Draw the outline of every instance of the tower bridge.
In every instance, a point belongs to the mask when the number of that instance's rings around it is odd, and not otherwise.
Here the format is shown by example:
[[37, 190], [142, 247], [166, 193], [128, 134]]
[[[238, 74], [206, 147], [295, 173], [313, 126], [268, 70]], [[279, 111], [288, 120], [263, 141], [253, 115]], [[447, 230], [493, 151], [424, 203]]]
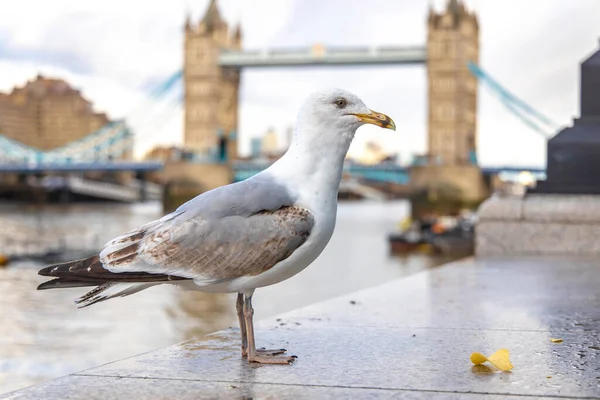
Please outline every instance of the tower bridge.
[[183, 73], [185, 96], [185, 147], [204, 155], [226, 154], [233, 160], [237, 152], [238, 112], [240, 72], [247, 68], [321, 67], [350, 65], [423, 64], [427, 67], [428, 113], [428, 156], [433, 163], [443, 165], [469, 165], [473, 163], [476, 146], [477, 78], [469, 70], [469, 63], [479, 64], [479, 25], [477, 17], [458, 0], [449, 0], [444, 11], [438, 13], [431, 7], [427, 20], [427, 40], [425, 46], [345, 47], [327, 47], [320, 45], [301, 49], [244, 50], [242, 46], [242, 31], [240, 26], [230, 28], [219, 12], [217, 0], [211, 0], [204, 16], [197, 24], [188, 19], [185, 24], [184, 66]]
[[[408, 169], [395, 165], [377, 167], [349, 166], [348, 173], [365, 179], [423, 186], [442, 181], [459, 188], [469, 198], [481, 198], [486, 196], [491, 175], [513, 175], [526, 171], [536, 176], [543, 176], [544, 171], [539, 168], [523, 168], [507, 166], [480, 168], [476, 152], [477, 144], [477, 108], [478, 84], [482, 83], [499, 99], [514, 116], [546, 138], [556, 131], [557, 125], [509, 92], [479, 67], [479, 22], [475, 13], [467, 9], [461, 0], [448, 0], [444, 10], [437, 11], [430, 7], [427, 18], [427, 36], [425, 46], [326, 47], [318, 44], [309, 48], [245, 50], [242, 45], [242, 31], [239, 26], [230, 28], [219, 12], [216, 0], [211, 0], [205, 14], [198, 23], [192, 23], [188, 17], [185, 26], [185, 52], [183, 74], [185, 94], [185, 147], [202, 155], [221, 155], [233, 161], [237, 152], [237, 137], [240, 72], [248, 68], [280, 68], [323, 67], [353, 65], [424, 65], [427, 73], [428, 110], [427, 115], [427, 165], [417, 165]], [[232, 162], [235, 179], [244, 179], [261, 170], [260, 163]]]
[[[518, 172], [524, 168], [506, 166], [482, 169], [477, 164], [477, 107], [478, 83], [484, 83], [510, 112], [534, 130], [548, 137], [550, 130], [555, 131], [556, 125], [506, 90], [479, 67], [479, 22], [475, 13], [467, 9], [461, 0], [449, 0], [441, 12], [430, 7], [427, 18], [427, 36], [425, 45], [409, 46], [331, 47], [317, 45], [307, 48], [256, 50], [243, 50], [241, 26], [230, 27], [220, 14], [216, 0], [211, 0], [204, 16], [196, 23], [187, 18], [184, 29], [184, 68], [171, 75], [150, 95], [154, 100], [169, 97], [183, 82], [184, 96], [170, 101], [177, 106], [183, 101], [184, 111], [184, 149], [194, 163], [192, 175], [206, 188], [214, 187], [216, 180], [206, 185], [203, 179], [215, 169], [199, 169], [198, 161], [229, 165], [233, 170], [233, 175], [219, 169], [219, 179], [229, 176], [236, 180], [250, 176], [264, 167], [259, 163], [245, 163], [237, 161], [237, 142], [240, 76], [243, 70], [249, 68], [291, 68], [357, 65], [422, 65], [426, 68], [428, 101], [427, 124], [427, 163], [407, 169], [396, 165], [383, 165], [378, 167], [350, 166], [349, 173], [365, 179], [415, 185], [422, 185], [441, 180], [458, 187], [472, 197], [484, 197], [486, 190], [484, 175]], [[0, 135], [0, 174], [18, 170], [20, 174], [38, 174], [43, 171], [67, 173], [127, 169], [138, 174], [161, 169], [164, 165], [155, 163], [147, 164], [123, 163], [123, 155], [131, 155], [134, 136], [124, 121], [109, 122], [85, 137], [52, 149], [39, 149]], [[165, 172], [166, 177], [181, 172], [181, 165], [175, 170]], [[535, 174], [544, 173], [534, 168], [525, 168]]]

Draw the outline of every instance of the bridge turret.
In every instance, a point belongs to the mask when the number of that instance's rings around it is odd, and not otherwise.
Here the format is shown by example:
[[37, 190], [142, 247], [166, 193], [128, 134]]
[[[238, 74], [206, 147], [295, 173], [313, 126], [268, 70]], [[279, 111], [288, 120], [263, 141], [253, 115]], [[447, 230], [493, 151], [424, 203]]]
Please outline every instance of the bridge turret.
[[228, 27], [226, 23], [221, 16], [217, 5], [216, 0], [211, 0], [208, 8], [203, 18], [199, 24], [199, 30], [204, 33], [204, 32], [209, 33], [214, 32], [227, 31]]
[[438, 14], [431, 6], [428, 19], [427, 60], [429, 109], [428, 122], [428, 143], [430, 163], [446, 165], [460, 165], [469, 164], [476, 146], [477, 79], [470, 74], [467, 66], [469, 61], [478, 63], [479, 53], [479, 30], [477, 18], [474, 12], [469, 12], [461, 0], [449, 0], [446, 9]]
[[[215, 155], [222, 142], [218, 135], [218, 131], [227, 132], [234, 132], [237, 128], [239, 71], [231, 68], [220, 68], [219, 63], [220, 53], [224, 50], [230, 50], [239, 49], [241, 45], [241, 30], [239, 34], [240, 38], [237, 43], [231, 35], [227, 22], [221, 17], [216, 0], [211, 0], [205, 14], [196, 27], [191, 24], [186, 24], [185, 35], [184, 64], [185, 118], [184, 147], [188, 150], [203, 156]], [[227, 137], [228, 154], [237, 154], [236, 138]]]
[[186, 32], [191, 30], [192, 29], [191, 22], [191, 16], [189, 10], [188, 12], [187, 10], [185, 19], [185, 23], [184, 27]]
[[431, 5], [427, 21], [428, 29], [426, 61], [428, 78], [428, 150], [427, 165], [416, 165], [410, 168], [410, 182], [414, 193], [427, 193], [426, 197], [420, 199], [418, 195], [412, 205], [416, 216], [421, 208], [427, 209], [449, 201], [477, 202], [487, 197], [488, 193], [480, 168], [476, 164], [476, 137], [477, 79], [469, 72], [469, 62], [478, 63], [479, 53], [479, 29], [476, 15], [465, 7], [463, 0], [448, 0], [444, 11], [438, 12]]
[[239, 23], [234, 30], [233, 39], [233, 46], [237, 49], [241, 49], [242, 47], [242, 40], [243, 38], [241, 26]]

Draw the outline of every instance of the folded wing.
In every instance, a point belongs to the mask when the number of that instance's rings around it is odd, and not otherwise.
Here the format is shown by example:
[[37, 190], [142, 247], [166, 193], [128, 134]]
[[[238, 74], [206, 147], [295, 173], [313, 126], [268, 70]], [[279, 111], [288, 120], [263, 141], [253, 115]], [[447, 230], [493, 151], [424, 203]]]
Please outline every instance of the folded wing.
[[294, 205], [295, 199], [284, 185], [279, 184], [267, 174], [260, 174], [245, 181], [221, 187], [198, 196], [161, 219], [142, 226], [110, 241], [99, 254], [88, 258], [50, 266], [39, 271], [40, 275], [57, 278], [39, 285], [38, 289], [86, 286], [98, 286], [77, 301], [84, 306], [113, 297], [128, 295], [160, 283], [174, 283], [193, 279], [195, 284], [203, 286], [230, 280], [244, 276], [254, 276], [266, 271], [288, 257], [306, 241], [314, 225], [314, 215], [308, 210]]
[[290, 206], [271, 211], [262, 211], [248, 217], [234, 215], [215, 219], [208, 219], [198, 216], [185, 221], [177, 220], [158, 227], [149, 232], [145, 232], [139, 240], [140, 232], [132, 232], [133, 243], [119, 241], [110, 242], [100, 256], [100, 260], [104, 268], [114, 273], [160, 273], [164, 275], [191, 279], [209, 284], [214, 282], [233, 279], [243, 276], [254, 276], [266, 271], [290, 255], [306, 241], [314, 224], [313, 214], [304, 208]]
[[313, 213], [303, 208], [286, 206], [273, 211], [264, 210], [248, 217], [234, 215], [213, 220], [197, 216], [188, 220], [168, 219], [141, 227], [108, 243], [100, 254], [84, 259], [51, 266], [40, 270], [39, 274], [57, 278], [39, 285], [38, 289], [85, 286], [99, 286], [79, 299], [78, 303], [85, 306], [114, 297], [128, 295], [160, 283], [172, 283], [192, 279], [198, 284], [211, 284], [230, 280], [244, 276], [254, 276], [266, 271], [288, 257], [307, 240], [314, 224]]

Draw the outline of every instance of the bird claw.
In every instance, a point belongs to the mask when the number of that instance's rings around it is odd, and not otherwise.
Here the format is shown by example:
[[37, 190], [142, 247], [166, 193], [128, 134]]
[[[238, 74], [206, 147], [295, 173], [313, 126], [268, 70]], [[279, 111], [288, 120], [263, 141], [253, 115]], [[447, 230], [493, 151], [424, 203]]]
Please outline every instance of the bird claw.
[[268, 356], [256, 354], [256, 355], [248, 357], [248, 361], [263, 364], [279, 364], [283, 365], [288, 364], [292, 364], [298, 357], [293, 355], [291, 356]]
[[283, 349], [269, 349], [261, 348], [256, 350], [257, 354], [257, 355], [266, 356], [274, 356], [278, 355], [285, 354], [287, 350], [282, 348]]
[[[282, 348], [283, 349], [267, 349], [263, 348], [256, 349], [256, 354], [260, 356], [274, 356], [278, 355], [285, 354], [287, 350]], [[243, 348], [242, 349], [242, 357], [245, 358], [248, 356], [247, 350]]]

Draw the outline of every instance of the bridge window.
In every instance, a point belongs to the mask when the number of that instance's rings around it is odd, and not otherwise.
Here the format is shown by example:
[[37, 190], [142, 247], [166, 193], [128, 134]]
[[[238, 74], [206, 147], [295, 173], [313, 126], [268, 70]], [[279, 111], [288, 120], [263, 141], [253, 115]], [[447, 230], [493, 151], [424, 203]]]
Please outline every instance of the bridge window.
[[191, 90], [193, 94], [198, 95], [204, 96], [209, 95], [212, 93], [213, 85], [207, 82], [196, 82], [191, 85]]
[[442, 103], [434, 107], [434, 113], [435, 119], [443, 121], [455, 119], [455, 107], [453, 103]]
[[429, 49], [432, 55], [437, 57], [441, 55], [443, 55], [442, 54], [444, 50], [444, 44], [445, 43], [436, 41], [429, 44]]
[[457, 46], [456, 42], [452, 41], [448, 41], [450, 42], [446, 42], [446, 55], [448, 55], [453, 58], [456, 57], [457, 51]]
[[461, 24], [461, 29], [463, 33], [469, 34], [473, 32], [473, 26], [469, 23], [465, 23]]
[[452, 128], [444, 127], [436, 127], [431, 130], [432, 147], [437, 147], [435, 148], [441, 149], [453, 146], [454, 140], [454, 133], [453, 135], [454, 130]]
[[445, 14], [442, 18], [442, 22], [441, 24], [443, 28], [452, 28], [454, 24], [453, 17], [451, 14]]
[[433, 84], [433, 90], [437, 92], [444, 92], [453, 91], [455, 88], [455, 81], [451, 78], [436, 78], [438, 79], [433, 79], [432, 86]]
[[199, 106], [196, 106], [191, 108], [189, 114], [189, 119], [190, 121], [199, 122], [203, 122], [207, 121], [209, 117], [209, 113], [207, 109], [203, 107]]

